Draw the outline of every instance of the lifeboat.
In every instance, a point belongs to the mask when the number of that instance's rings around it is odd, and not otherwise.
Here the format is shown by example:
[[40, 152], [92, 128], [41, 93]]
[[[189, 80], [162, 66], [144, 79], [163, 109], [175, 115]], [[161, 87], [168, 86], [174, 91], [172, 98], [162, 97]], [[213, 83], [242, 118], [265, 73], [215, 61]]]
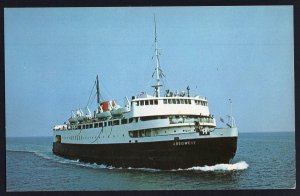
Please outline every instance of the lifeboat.
[[130, 111], [129, 107], [128, 106], [122, 107], [121, 108], [118, 104], [114, 109], [111, 110], [111, 114], [114, 116], [119, 116], [123, 114], [124, 113], [126, 113]]
[[81, 115], [82, 117], [82, 112], [79, 108], [78, 110], [73, 110], [71, 116], [72, 117], [68, 119], [70, 123], [76, 123], [80, 120], [78, 119]]
[[83, 115], [85, 116], [80, 116], [77, 118], [79, 122], [82, 122], [88, 120], [92, 118], [90, 115]]
[[76, 123], [78, 120], [78, 118], [76, 117], [71, 117], [70, 119], [69, 117], [69, 122], [72, 123]]
[[105, 101], [100, 104], [100, 105], [104, 112], [112, 110], [112, 108], [114, 108], [116, 106], [115, 101], [111, 100], [113, 101]]
[[109, 112], [110, 106], [109, 108], [109, 103], [108, 101], [106, 102], [102, 102], [98, 109], [96, 114], [95, 116], [100, 119], [107, 118], [111, 117], [112, 115], [110, 111]]
[[109, 111], [103, 112], [105, 111], [98, 113], [96, 113], [96, 117], [101, 119], [104, 118], [108, 118], [112, 116], [111, 112]]

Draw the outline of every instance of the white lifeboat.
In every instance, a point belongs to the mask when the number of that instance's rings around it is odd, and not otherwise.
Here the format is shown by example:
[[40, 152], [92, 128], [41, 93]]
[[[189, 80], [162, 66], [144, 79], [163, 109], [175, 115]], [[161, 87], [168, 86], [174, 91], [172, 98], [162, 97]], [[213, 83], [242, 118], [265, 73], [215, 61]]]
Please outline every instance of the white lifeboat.
[[104, 118], [108, 118], [112, 116], [110, 112], [111, 111], [108, 111], [104, 112], [96, 113], [96, 117], [101, 119]]
[[72, 117], [68, 119], [70, 123], [76, 123], [78, 121], [77, 117]]
[[104, 102], [102, 102], [97, 110], [95, 117], [96, 115], [96, 117], [101, 119], [106, 118], [108, 118], [112, 116], [111, 112], [110, 111], [111, 107], [108, 105], [110, 105], [108, 101]]
[[71, 116], [72, 117], [68, 119], [70, 123], [75, 123], [79, 121], [78, 119], [82, 114], [80, 110], [79, 109], [77, 110], [73, 110]]
[[69, 120], [70, 123], [82, 122], [84, 121], [92, 118], [91, 113], [88, 107], [87, 107], [83, 110], [87, 113], [86, 114], [81, 110], [83, 109], [80, 109], [76, 110], [75, 114], [73, 110], [72, 112], [72, 116]]
[[127, 97], [125, 97], [127, 101], [127, 104], [123, 107], [119, 106], [121, 105], [115, 104], [115, 105], [111, 111], [111, 114], [114, 116], [119, 116], [130, 111], [130, 103]]
[[126, 113], [130, 111], [130, 110], [129, 106], [121, 107], [118, 105], [113, 109], [111, 110], [111, 114], [114, 116], [119, 116], [123, 114], [124, 113]]

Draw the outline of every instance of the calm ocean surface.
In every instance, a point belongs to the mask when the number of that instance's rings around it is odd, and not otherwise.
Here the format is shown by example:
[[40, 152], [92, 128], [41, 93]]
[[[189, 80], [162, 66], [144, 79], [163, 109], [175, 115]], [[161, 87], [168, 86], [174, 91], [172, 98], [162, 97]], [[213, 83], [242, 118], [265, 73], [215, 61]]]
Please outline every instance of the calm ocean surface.
[[76, 160], [70, 160], [59, 157], [52, 154], [52, 137], [12, 138], [7, 138], [6, 143], [6, 191], [74, 191], [89, 190], [93, 191], [110, 190], [187, 190], [246, 189], [287, 189], [294, 188], [296, 184], [295, 143], [295, 132], [281, 133], [240, 133], [238, 143], [238, 148], [237, 153], [231, 164], [223, 164], [207, 167], [200, 167], [196, 166], [185, 170], [180, 169], [176, 170], [164, 171], [145, 168], [115, 168], [103, 165], [91, 164], [83, 163]]

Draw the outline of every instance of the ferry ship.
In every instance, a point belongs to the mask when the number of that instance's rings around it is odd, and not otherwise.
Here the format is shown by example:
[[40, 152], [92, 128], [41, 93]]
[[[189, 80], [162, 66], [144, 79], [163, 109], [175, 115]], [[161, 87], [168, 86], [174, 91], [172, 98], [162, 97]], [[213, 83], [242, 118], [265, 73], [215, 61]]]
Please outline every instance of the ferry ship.
[[191, 95], [189, 86], [187, 86], [186, 91], [174, 91], [166, 90], [162, 95], [161, 90], [161, 81], [164, 76], [160, 65], [158, 44], [155, 22], [155, 46], [154, 55], [156, 63], [154, 74], [156, 80], [153, 95], [145, 93], [136, 96], [132, 96], [130, 101], [126, 96], [126, 104], [122, 107], [117, 104], [115, 100], [100, 100], [100, 92], [98, 76], [96, 77], [95, 86], [97, 97], [97, 103], [98, 107], [92, 113], [88, 107], [71, 111], [71, 117], [63, 124], [54, 126], [53, 131], [53, 153], [59, 156], [71, 159], [79, 159], [80, 161], [108, 165], [125, 168], [149, 168], [168, 169], [187, 168], [195, 166], [213, 165], [221, 163], [229, 163], [235, 155], [237, 149], [238, 129], [235, 124], [235, 121], [232, 115], [227, 115], [228, 119], [226, 124], [222, 118], [221, 120], [226, 126], [222, 128], [217, 128], [214, 116], [209, 112], [208, 99], [205, 97]]

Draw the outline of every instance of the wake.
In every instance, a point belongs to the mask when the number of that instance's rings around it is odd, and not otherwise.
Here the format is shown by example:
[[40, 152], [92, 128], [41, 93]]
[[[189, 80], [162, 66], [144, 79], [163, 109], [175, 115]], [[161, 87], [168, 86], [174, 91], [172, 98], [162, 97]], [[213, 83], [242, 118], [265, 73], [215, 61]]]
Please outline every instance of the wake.
[[240, 161], [240, 162], [232, 164], [218, 164], [211, 166], [195, 166], [190, 168], [184, 169], [182, 170], [187, 170], [204, 171], [204, 172], [211, 171], [229, 171], [240, 170], [244, 170], [248, 168], [250, 166], [244, 161]]

